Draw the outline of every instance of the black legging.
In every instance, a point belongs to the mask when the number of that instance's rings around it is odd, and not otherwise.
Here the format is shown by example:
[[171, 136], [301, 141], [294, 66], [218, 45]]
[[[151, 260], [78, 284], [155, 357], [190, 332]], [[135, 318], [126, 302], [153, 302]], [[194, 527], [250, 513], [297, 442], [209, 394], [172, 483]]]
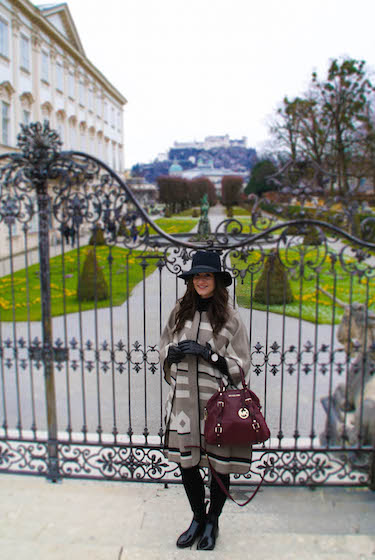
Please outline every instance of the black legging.
[[[198, 520], [202, 519], [205, 515], [205, 494], [204, 483], [198, 466], [193, 466], [195, 467], [185, 469], [185, 468], [180, 467], [183, 484], [195, 518]], [[219, 517], [221, 513], [227, 497], [220, 487], [214, 476], [211, 477], [210, 498], [210, 503], [208, 515]], [[218, 473], [216, 473], [222, 482], [225, 488], [229, 491], [230, 479], [230, 475]]]

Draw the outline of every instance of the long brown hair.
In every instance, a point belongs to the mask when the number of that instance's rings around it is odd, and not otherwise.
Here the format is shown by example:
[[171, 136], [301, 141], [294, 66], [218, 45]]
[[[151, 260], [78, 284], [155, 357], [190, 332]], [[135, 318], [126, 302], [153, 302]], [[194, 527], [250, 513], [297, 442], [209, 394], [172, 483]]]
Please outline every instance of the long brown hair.
[[[222, 278], [221, 274], [215, 274], [215, 289], [212, 297], [212, 301], [208, 308], [207, 314], [215, 336], [217, 335], [226, 323], [229, 315], [228, 306], [229, 295]], [[187, 320], [192, 320], [198, 307], [199, 296], [194, 288], [193, 279], [193, 275], [188, 280], [186, 292], [180, 300], [180, 307], [176, 315], [176, 325], [174, 330], [177, 334], [181, 330]]]

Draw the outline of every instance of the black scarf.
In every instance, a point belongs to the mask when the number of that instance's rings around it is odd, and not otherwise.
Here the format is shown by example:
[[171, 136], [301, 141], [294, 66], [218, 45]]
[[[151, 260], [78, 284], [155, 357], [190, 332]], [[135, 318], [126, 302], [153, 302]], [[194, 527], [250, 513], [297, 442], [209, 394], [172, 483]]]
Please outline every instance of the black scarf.
[[213, 297], [205, 298], [201, 298], [199, 295], [198, 297], [197, 306], [197, 310], [200, 312], [207, 312], [211, 303], [212, 303], [213, 299]]

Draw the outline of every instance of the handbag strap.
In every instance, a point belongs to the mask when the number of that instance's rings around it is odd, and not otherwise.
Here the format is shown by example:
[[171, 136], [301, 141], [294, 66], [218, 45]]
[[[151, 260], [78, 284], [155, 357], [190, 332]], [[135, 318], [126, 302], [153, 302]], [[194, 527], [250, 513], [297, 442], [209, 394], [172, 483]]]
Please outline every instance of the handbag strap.
[[191, 445], [186, 448], [195, 448], [199, 449], [206, 455], [210, 470], [215, 479], [223, 493], [230, 499], [239, 506], [242, 507], [246, 506], [249, 502], [253, 500], [260, 488], [264, 480], [267, 470], [265, 469], [261, 479], [253, 493], [248, 500], [243, 503], [237, 502], [225, 487], [222, 481], [218, 475], [213, 467], [206, 451], [201, 446], [197, 446]]
[[211, 472], [223, 493], [235, 503], [241, 507], [246, 506], [249, 502], [253, 500], [260, 488], [264, 480], [266, 473], [266, 469], [265, 469], [262, 477], [256, 488], [250, 498], [243, 503], [237, 502], [225, 487], [222, 481], [218, 475], [213, 467], [209, 458], [207, 454], [206, 455]]

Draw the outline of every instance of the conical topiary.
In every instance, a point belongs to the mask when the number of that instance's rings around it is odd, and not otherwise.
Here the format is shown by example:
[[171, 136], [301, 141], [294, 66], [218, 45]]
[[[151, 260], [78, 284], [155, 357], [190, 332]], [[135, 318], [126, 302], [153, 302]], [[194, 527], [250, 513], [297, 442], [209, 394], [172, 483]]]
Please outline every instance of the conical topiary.
[[286, 271], [279, 259], [276, 251], [272, 251], [266, 258], [263, 270], [255, 288], [253, 298], [258, 303], [273, 305], [287, 304], [293, 302], [293, 295]]
[[95, 245], [97, 246], [102, 245], [106, 245], [106, 239], [105, 241], [104, 231], [102, 228], [95, 226], [92, 234], [89, 241], [89, 245]]
[[108, 298], [108, 286], [102, 269], [97, 262], [94, 250], [90, 249], [87, 254], [80, 276], [77, 289], [77, 296], [80, 301], [88, 301], [103, 300]]

